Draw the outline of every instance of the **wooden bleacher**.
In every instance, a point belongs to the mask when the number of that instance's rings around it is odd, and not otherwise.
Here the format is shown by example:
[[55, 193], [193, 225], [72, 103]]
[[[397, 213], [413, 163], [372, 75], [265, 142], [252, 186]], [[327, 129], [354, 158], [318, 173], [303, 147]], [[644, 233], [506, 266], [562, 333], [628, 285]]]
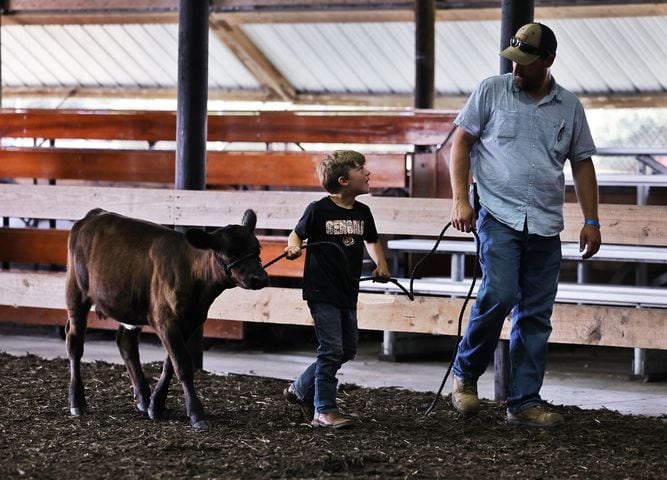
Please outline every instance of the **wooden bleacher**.
[[[237, 222], [246, 207], [257, 208], [258, 228], [288, 231], [305, 206], [322, 194], [305, 192], [225, 191], [181, 191], [131, 188], [0, 185], [0, 216], [13, 216], [70, 219], [80, 218], [92, 205], [170, 225], [221, 225]], [[667, 319], [662, 308], [558, 303], [554, 309], [552, 342], [664, 349], [667, 345]], [[360, 328], [420, 333], [456, 334], [456, 321], [463, 299], [421, 295], [412, 303], [403, 295], [363, 293], [359, 302]], [[210, 319], [233, 319], [239, 321], [308, 325], [311, 321], [299, 289], [270, 287], [260, 291], [233, 290], [225, 293], [214, 303], [209, 313]], [[365, 199], [373, 210], [381, 234], [433, 235], [433, 227], [442, 221], [442, 212], [448, 211], [452, 203], [445, 199], [369, 197]], [[61, 272], [10, 271], [0, 273], [0, 305], [37, 308], [60, 309], [64, 307], [63, 284], [65, 275]], [[623, 239], [639, 244], [665, 245], [667, 237], [667, 221], [653, 222], [654, 227], [648, 232], [641, 227], [653, 219], [667, 218], [664, 207], [652, 206], [602, 205], [600, 214], [608, 239]], [[562, 238], [571, 239], [578, 234], [580, 219], [578, 206], [570, 204], [565, 209], [566, 225]]]
[[[208, 141], [213, 142], [255, 144], [254, 150], [207, 151], [206, 180], [207, 189], [235, 190], [240, 189], [322, 191], [315, 173], [315, 165], [327, 151], [283, 150], [267, 150], [272, 142], [299, 146], [303, 143], [331, 144], [362, 143], [367, 145], [365, 151], [374, 191], [393, 189], [408, 191], [410, 187], [406, 167], [412, 145], [437, 145], [451, 128], [452, 113], [425, 111], [421, 112], [339, 112], [323, 113], [301, 112], [243, 112], [235, 114], [208, 115]], [[174, 188], [176, 115], [174, 112], [122, 112], [50, 110], [33, 109], [24, 111], [0, 110], [0, 138], [13, 140], [0, 147], [0, 178], [23, 185], [48, 181], [50, 185], [83, 186], [99, 185], [151, 187], [157, 189]], [[62, 270], [66, 262], [66, 242], [69, 224], [59, 221], [59, 227], [47, 229], [10, 226], [9, 218], [46, 219], [44, 212], [29, 216], [10, 211], [5, 217], [5, 228], [0, 230], [0, 260], [6, 266], [47, 265], [50, 269]], [[0, 321], [18, 319], [23, 323], [33, 318], [43, 323], [62, 323], [53, 312], [22, 308], [10, 309], [0, 306]], [[262, 258], [265, 263], [283, 252], [287, 231], [277, 235], [262, 235]], [[303, 259], [293, 262], [279, 262], [269, 270], [273, 277], [300, 277], [303, 269]], [[240, 338], [242, 331], [238, 322], [217, 322], [228, 327], [214, 331], [208, 325], [206, 335]], [[84, 148], [59, 147], [70, 140], [87, 141]], [[103, 148], [90, 148], [88, 144], [103, 141]], [[295, 212], [291, 222], [296, 222], [301, 212]]]
[[[282, 252], [285, 237], [310, 201], [323, 196], [312, 175], [315, 158], [313, 152], [209, 152], [207, 174], [208, 191], [172, 191], [174, 152], [150, 148], [157, 142], [174, 139], [176, 114], [161, 112], [136, 112], [0, 111], [0, 137], [55, 140], [56, 147], [4, 147], [0, 149], [0, 177], [56, 180], [54, 185], [33, 185], [28, 182], [0, 185], [0, 217], [69, 221], [81, 218], [90, 208], [98, 207], [172, 226], [217, 226], [239, 222], [245, 208], [254, 208], [258, 215], [258, 228], [273, 235], [262, 239], [264, 262]], [[362, 142], [378, 145], [438, 145], [451, 128], [452, 115], [439, 112], [404, 114], [322, 114], [275, 112], [252, 115], [209, 116], [209, 141], [241, 142], [338, 143]], [[599, 305], [582, 298], [576, 303], [558, 303], [554, 309], [552, 342], [667, 349], [665, 309], [658, 305]], [[359, 297], [360, 328], [402, 332], [454, 334], [462, 298], [455, 296], [420, 296], [412, 303], [403, 295], [367, 292]], [[65, 320], [62, 271], [11, 269], [0, 272], [0, 320], [63, 325]], [[210, 310], [205, 335], [220, 336], [219, 326], [255, 322], [309, 325], [311, 320], [298, 288], [270, 287], [260, 291], [230, 290], [217, 299]], [[372, 196], [363, 200], [371, 206], [381, 234], [433, 238], [448, 219], [451, 203], [446, 199]], [[663, 248], [667, 247], [667, 217], [664, 206], [606, 205], [599, 208], [606, 243]], [[66, 229], [20, 229], [9, 227], [0, 230], [1, 261], [62, 265]], [[404, 154], [369, 153], [373, 185], [408, 189], [416, 179], [408, 179]], [[58, 149], [59, 139], [145, 140], [146, 150]], [[566, 204], [564, 241], [577, 242], [582, 215], [576, 204]], [[279, 262], [268, 271], [275, 277], [294, 275], [294, 262]], [[116, 328], [115, 322], [91, 319], [92, 328]], [[142, 186], [93, 186], [100, 182], [138, 184]], [[453, 233], [453, 239], [464, 239], [465, 234]], [[157, 183], [151, 188], [143, 188], [145, 183]], [[381, 181], [380, 172], [391, 172]]]

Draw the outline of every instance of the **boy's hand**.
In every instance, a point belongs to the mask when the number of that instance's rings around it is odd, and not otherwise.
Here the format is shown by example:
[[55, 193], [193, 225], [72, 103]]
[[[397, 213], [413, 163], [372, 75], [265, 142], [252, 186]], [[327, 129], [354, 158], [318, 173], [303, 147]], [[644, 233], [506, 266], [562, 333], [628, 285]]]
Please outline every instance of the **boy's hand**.
[[390, 274], [388, 270], [385, 265], [385, 267], [377, 267], [372, 273], [374, 283], [375, 282], [383, 283], [387, 283], [390, 278]]
[[296, 259], [300, 257], [302, 253], [302, 248], [299, 246], [292, 245], [292, 246], [289, 245], [285, 248], [284, 253], [285, 253], [288, 260], [292, 260]]

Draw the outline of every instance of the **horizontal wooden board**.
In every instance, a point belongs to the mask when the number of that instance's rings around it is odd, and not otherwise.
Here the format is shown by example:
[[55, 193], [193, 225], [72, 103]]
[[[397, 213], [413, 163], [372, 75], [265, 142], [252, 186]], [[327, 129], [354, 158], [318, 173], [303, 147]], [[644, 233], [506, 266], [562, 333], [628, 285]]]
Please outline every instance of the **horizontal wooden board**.
[[[162, 189], [21, 185], [0, 184], [0, 216], [16, 217], [67, 219], [80, 219], [92, 208], [99, 207], [133, 217], [141, 218], [168, 225], [217, 226], [240, 222], [246, 208], [256, 209], [258, 219], [258, 228], [288, 231], [292, 229], [309, 203], [322, 197], [323, 193], [307, 192], [234, 191], [194, 191]], [[362, 196], [359, 200], [369, 205], [374, 215], [379, 233], [436, 237], [450, 217], [451, 200], [447, 199]], [[603, 241], [618, 244], [667, 246], [667, 206], [645, 206], [601, 204], [599, 210]], [[583, 219], [578, 204], [566, 204], [564, 210], [565, 228], [560, 237], [565, 241], [578, 242]], [[454, 237], [471, 237], [450, 228], [446, 235]]]
[[[212, 141], [237, 142], [340, 143], [428, 145], [440, 145], [453, 127], [454, 112], [426, 110], [393, 112], [351, 112], [347, 111], [322, 113], [305, 111], [253, 112], [226, 114], [209, 114], [207, 140]], [[18, 110], [2, 109], [0, 113], [0, 137], [63, 139], [141, 140], [152, 142], [163, 140], [176, 140], [176, 113], [160, 111], [97, 111], [37, 109]]]
[[[557, 304], [552, 317], [553, 331], [550, 341], [559, 343], [667, 349], [667, 316], [664, 309], [597, 306], [565, 305]], [[360, 329], [436, 334], [455, 335], [457, 331], [459, 313], [463, 300], [454, 298], [418, 297], [413, 303], [404, 295], [396, 295], [361, 293], [357, 309]], [[225, 291], [213, 304], [209, 312], [209, 318], [240, 321], [300, 325], [311, 325], [312, 321], [305, 302], [301, 298], [301, 290], [269, 287], [258, 291], [235, 289]], [[58, 309], [64, 308], [64, 273], [53, 273], [0, 272], [0, 305], [19, 306]], [[507, 324], [502, 337], [508, 338]], [[464, 323], [468, 316], [469, 311], [464, 314]]]
[[[24, 325], [41, 325], [59, 327], [64, 327], [67, 319], [67, 312], [63, 309], [54, 309], [35, 307], [16, 307], [0, 305], [0, 322]], [[243, 322], [213, 319], [204, 323], [204, 336], [208, 338], [221, 338], [231, 340], [240, 340], [244, 338]], [[94, 312], [90, 312], [87, 324], [89, 328], [104, 330], [117, 330], [119, 326], [117, 322], [111, 319], [100, 320]], [[146, 327], [143, 331], [150, 333], [154, 333], [150, 327]]]
[[[207, 185], [241, 185], [283, 187], [308, 187], [318, 191], [323, 191], [316, 173], [316, 166], [325, 156], [327, 152], [277, 152], [209, 152], [207, 166]], [[371, 172], [370, 181], [371, 188], [407, 188], [406, 154], [370, 153], [366, 155], [366, 168]]]
[[174, 151], [148, 150], [73, 149], [69, 148], [17, 148], [5, 147], [0, 150], [0, 176], [6, 178], [29, 178], [62, 180], [67, 179], [88, 180], [174, 183], [175, 155]]
[[[67, 265], [67, 242], [69, 231], [60, 229], [16, 228], [0, 228], [0, 261], [4, 262], [25, 263], [52, 264], [63, 266]], [[260, 254], [262, 263], [266, 264], [283, 254], [287, 242], [285, 237], [272, 238], [263, 235], [260, 239], [262, 249]], [[304, 257], [291, 261], [285, 260], [277, 262], [268, 268], [269, 274], [274, 277], [301, 277], [303, 272]]]
[[[173, 185], [175, 176], [175, 152], [162, 150], [127, 150], [48, 148], [7, 148], [0, 149], [0, 177], [7, 178], [67, 179], [97, 181], [128, 182], [153, 182]], [[206, 184], [212, 186], [237, 186], [306, 187], [321, 190], [321, 185], [314, 169], [327, 152], [223, 152], [211, 151], [207, 153]], [[371, 172], [371, 188], [406, 188], [406, 159], [404, 154], [386, 153], [367, 154], [367, 167]]]
[[0, 228], [0, 261], [6, 262], [66, 265], [67, 261], [67, 246], [68, 230], [25, 228]]

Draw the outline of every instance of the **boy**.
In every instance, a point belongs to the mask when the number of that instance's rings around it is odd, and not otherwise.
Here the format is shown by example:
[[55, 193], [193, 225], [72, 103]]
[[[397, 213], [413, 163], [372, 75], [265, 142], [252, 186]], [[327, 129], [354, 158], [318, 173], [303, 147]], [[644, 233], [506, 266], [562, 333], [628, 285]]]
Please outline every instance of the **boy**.
[[299, 406], [307, 421], [317, 427], [343, 428], [352, 425], [352, 420], [340, 414], [336, 404], [337, 372], [341, 365], [356, 355], [358, 336], [356, 308], [364, 250], [363, 243], [376, 266], [372, 277], [385, 283], [390, 277], [384, 254], [370, 209], [356, 200], [356, 196], [369, 193], [369, 172], [365, 167], [365, 157], [356, 151], [336, 151], [325, 158], [317, 167], [320, 184], [331, 194], [310, 204], [288, 238], [288, 245], [285, 250], [286, 258], [293, 260], [301, 256], [303, 240], [309, 239], [304, 272], [303, 298], [307, 301], [314, 323], [318, 344], [316, 361], [309, 366], [296, 381], [288, 386], [283, 393], [288, 401]]

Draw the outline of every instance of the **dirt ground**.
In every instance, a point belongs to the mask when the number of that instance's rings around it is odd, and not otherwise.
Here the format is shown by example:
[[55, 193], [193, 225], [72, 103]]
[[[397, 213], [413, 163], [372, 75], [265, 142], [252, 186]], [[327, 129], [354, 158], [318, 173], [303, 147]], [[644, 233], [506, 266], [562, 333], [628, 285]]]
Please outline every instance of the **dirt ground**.
[[[67, 406], [68, 363], [63, 360], [46, 360], [33, 356], [13, 357], [0, 352], [0, 479], [194, 479], [345, 478], [396, 479], [400, 478], [541, 479], [664, 479], [667, 471], [667, 417], [653, 418], [623, 415], [607, 410], [586, 410], [562, 406], [556, 408], [566, 416], [567, 424], [550, 430], [530, 429], [505, 424], [503, 405], [488, 403], [481, 414], [471, 419], [463, 419], [452, 409], [448, 398], [443, 398], [429, 416], [423, 416], [434, 395], [390, 388], [370, 389], [342, 384], [339, 395], [341, 409], [353, 415], [357, 423], [353, 429], [337, 431], [312, 428], [302, 422], [297, 409], [282, 400], [284, 381], [246, 376], [220, 376], [199, 372], [195, 384], [214, 428], [203, 432], [194, 431], [185, 416], [180, 385], [173, 385], [168, 402], [168, 419], [155, 423], [135, 411], [129, 380], [123, 366], [104, 363], [83, 364], [89, 411], [84, 417], [71, 418]], [[158, 379], [160, 364], [145, 365], [148, 378]]]

